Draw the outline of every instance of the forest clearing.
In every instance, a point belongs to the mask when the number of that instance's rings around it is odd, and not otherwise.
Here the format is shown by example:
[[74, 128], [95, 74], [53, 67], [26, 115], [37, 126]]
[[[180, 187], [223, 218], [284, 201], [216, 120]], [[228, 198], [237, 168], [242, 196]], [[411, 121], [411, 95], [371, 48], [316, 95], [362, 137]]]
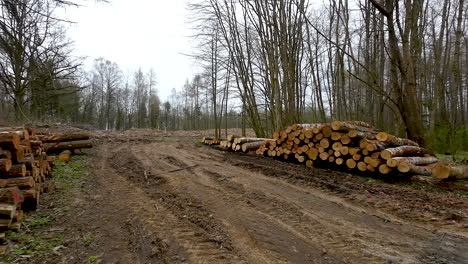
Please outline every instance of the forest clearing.
[[73, 0], [0, 0], [0, 264], [81, 263], [468, 263], [468, 0], [183, 0], [179, 1]]
[[[70, 163], [57, 162], [57, 175], [53, 176], [58, 188], [55, 192], [44, 194], [36, 212], [27, 215], [21, 233], [6, 233], [12, 250], [0, 258], [15, 263], [306, 263], [462, 263], [468, 258], [468, 192], [399, 180], [389, 180], [321, 167], [315, 168], [251, 154], [220, 151], [199, 143], [200, 138], [211, 131], [183, 131], [165, 132], [153, 130], [105, 131], [68, 128], [69, 133], [92, 134], [93, 148], [72, 156]], [[67, 165], [75, 174], [67, 176]], [[230, 130], [234, 135], [241, 130]]]

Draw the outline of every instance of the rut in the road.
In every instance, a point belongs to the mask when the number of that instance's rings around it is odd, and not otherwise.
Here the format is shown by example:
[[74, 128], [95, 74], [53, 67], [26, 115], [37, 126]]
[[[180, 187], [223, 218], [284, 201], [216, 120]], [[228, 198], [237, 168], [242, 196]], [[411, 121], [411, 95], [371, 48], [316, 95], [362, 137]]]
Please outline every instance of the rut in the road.
[[[173, 192], [165, 183], [166, 179], [155, 174], [164, 174], [159, 171], [154, 171], [144, 165], [146, 159], [137, 159], [131, 150], [115, 149], [116, 154], [107, 159], [110, 166], [120, 175], [114, 175], [121, 181], [130, 180], [134, 183], [127, 182], [119, 184], [123, 192], [133, 194], [125, 197], [138, 199], [129, 199], [135, 210], [140, 212], [139, 216], [142, 227], [146, 230], [151, 230], [168, 244], [167, 248], [177, 248], [177, 252], [162, 252], [162, 254], [183, 254], [193, 263], [211, 263], [224, 262], [243, 263], [242, 259], [236, 255], [226, 234], [224, 234], [220, 224], [217, 219], [210, 217], [210, 213], [204, 209], [200, 202], [181, 193]], [[188, 165], [180, 162], [177, 158], [161, 154], [157, 159], [161, 168], [168, 170], [174, 167], [185, 167]]]
[[[192, 263], [220, 262], [225, 263], [291, 263], [338, 263], [342, 262], [359, 263], [380, 263], [397, 262], [401, 263], [436, 262], [444, 260], [461, 260], [468, 255], [462, 248], [468, 245], [466, 241], [448, 234], [434, 234], [421, 227], [366, 206], [351, 204], [345, 200], [325, 193], [314, 186], [340, 193], [344, 196], [362, 191], [362, 185], [349, 182], [342, 182], [337, 178], [322, 178], [318, 176], [312, 181], [306, 178], [311, 175], [296, 172], [293, 165], [272, 161], [259, 162], [259, 157], [245, 158], [239, 155], [225, 154], [189, 143], [167, 142], [158, 142], [151, 144], [135, 144], [112, 150], [116, 155], [109, 155], [106, 168], [112, 172], [117, 180], [113, 183], [114, 188], [125, 194], [128, 204], [138, 217], [142, 229], [158, 237], [164, 247], [159, 254], [163, 260], [179, 254]], [[316, 170], [319, 175], [324, 171]]]

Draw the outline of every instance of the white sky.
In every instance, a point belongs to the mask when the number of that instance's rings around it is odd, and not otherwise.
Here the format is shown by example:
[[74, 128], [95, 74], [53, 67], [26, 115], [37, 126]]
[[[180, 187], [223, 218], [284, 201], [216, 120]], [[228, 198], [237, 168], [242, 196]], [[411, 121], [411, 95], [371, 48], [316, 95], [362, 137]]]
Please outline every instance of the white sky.
[[188, 24], [190, 13], [186, 8], [186, 0], [112, 0], [108, 3], [100, 3], [90, 0], [82, 2], [83, 6], [76, 8], [67, 8], [65, 17], [75, 22], [68, 30], [68, 35], [75, 43], [75, 55], [88, 57], [86, 64], [90, 68], [94, 59], [101, 57], [117, 63], [125, 74], [130, 73], [141, 67], [145, 73], [152, 67], [156, 73], [159, 93], [163, 100], [169, 95], [172, 88], [180, 89], [187, 78], [191, 78], [197, 71], [193, 60], [181, 53], [191, 54], [190, 24]]

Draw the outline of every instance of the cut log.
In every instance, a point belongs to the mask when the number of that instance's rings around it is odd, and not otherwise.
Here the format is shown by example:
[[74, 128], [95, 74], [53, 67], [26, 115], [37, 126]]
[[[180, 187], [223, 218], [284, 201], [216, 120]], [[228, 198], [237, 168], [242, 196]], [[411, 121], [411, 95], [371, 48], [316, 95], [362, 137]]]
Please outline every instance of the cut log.
[[11, 151], [7, 150], [0, 149], [0, 158], [3, 159], [10, 159], [12, 158]]
[[62, 142], [74, 141], [83, 140], [87, 140], [91, 138], [88, 134], [78, 133], [70, 133], [72, 134], [54, 135], [38, 135], [39, 140], [43, 142], [43, 143]]
[[[200, 142], [206, 144], [207, 141], [212, 140], [215, 138], [209, 137], [203, 137]], [[51, 145], [53, 144], [48, 144]]]
[[376, 131], [378, 131], [378, 129], [374, 126], [366, 122], [362, 121], [350, 120], [346, 120], [348, 121], [343, 121], [343, 122], [351, 124], [358, 126], [372, 129]]
[[373, 166], [369, 164], [367, 166], [367, 170], [371, 172], [375, 172], [376, 171], [376, 167]]
[[235, 135], [228, 135], [227, 137], [227, 141], [232, 142], [233, 142], [235, 138], [239, 138], [241, 136]]
[[328, 159], [330, 155], [330, 154], [327, 153], [329, 152], [323, 152], [319, 154], [319, 158], [324, 161], [328, 160]]
[[323, 136], [327, 138], [331, 137], [331, 134], [333, 131], [331, 127], [327, 125], [328, 126], [324, 126], [321, 131], [322, 131]]
[[29, 140], [29, 136], [30, 136], [28, 131], [24, 129], [14, 129], [16, 130], [4, 131], [0, 131], [0, 137], [2, 133], [3, 134], [13, 133], [17, 134], [20, 138], [22, 140]]
[[423, 155], [428, 153], [429, 151], [426, 149], [420, 147], [414, 146], [400, 146], [398, 147], [390, 148], [386, 149], [381, 152], [381, 157], [384, 159], [388, 159], [399, 156], [410, 156], [408, 155], [414, 156]]
[[71, 151], [67, 150], [64, 150], [66, 151], [61, 152], [58, 157], [58, 159], [62, 162], [69, 162], [71, 158]]
[[360, 151], [360, 149], [358, 148], [349, 148], [348, 151], [350, 155], [354, 155], [359, 153]]
[[361, 154], [354, 154], [353, 156], [352, 154], [352, 159], [356, 161], [357, 161], [361, 160], [362, 156]]
[[15, 149], [19, 148], [20, 144], [20, 137], [18, 134], [14, 133], [1, 133], [0, 136], [0, 147], [3, 149]]
[[358, 170], [362, 171], [363, 172], [367, 170], [367, 163], [366, 163], [362, 161], [361, 161], [357, 163], [357, 166]]
[[336, 141], [340, 140], [340, 138], [341, 138], [343, 134], [339, 132], [332, 132], [331, 136], [331, 140]]
[[374, 133], [370, 132], [363, 132], [356, 130], [353, 129], [348, 132], [348, 136], [351, 138], [356, 139], [368, 139], [372, 140], [376, 139], [376, 137]]
[[388, 143], [390, 145], [399, 146], [403, 146], [407, 145], [412, 146], [419, 146], [417, 143], [411, 140], [397, 137], [389, 134], [385, 132], [380, 132], [376, 135], [376, 139], [382, 142]]
[[341, 142], [334, 142], [332, 145], [332, 149], [336, 151], [342, 150], [340, 149], [343, 147]]
[[0, 159], [0, 173], [3, 172], [7, 172], [11, 169], [12, 165], [12, 161], [9, 159]]
[[344, 146], [339, 149], [339, 150], [342, 155], [348, 155], [349, 153], [349, 148], [345, 146]]
[[386, 162], [387, 166], [392, 167], [390, 168], [394, 168], [397, 167], [399, 163], [396, 159], [392, 158], [391, 159], [387, 159]]
[[35, 183], [34, 178], [29, 176], [30, 177], [24, 177], [12, 178], [4, 179], [0, 180], [6, 182], [5, 187], [17, 187], [20, 189], [30, 188], [34, 187]]
[[389, 147], [388, 146], [386, 143], [373, 140], [371, 142], [370, 140], [366, 146], [366, 149], [369, 151], [380, 151], [385, 149]]
[[1, 188], [0, 191], [0, 203], [4, 203], [9, 204], [16, 205], [24, 201], [24, 199], [23, 192], [16, 187], [11, 187], [9, 188]]
[[311, 166], [312, 168], [314, 164], [312, 160], [307, 160], [306, 162], [306, 166], [310, 168]]
[[434, 167], [432, 171], [432, 176], [439, 179], [467, 179], [468, 177], [468, 167], [464, 166], [456, 166], [443, 162], [438, 162]]
[[393, 169], [389, 167], [385, 164], [383, 164], [379, 166], [379, 172], [382, 174], [389, 174], [392, 170]]
[[14, 166], [13, 164], [8, 172], [1, 173], [2, 177], [8, 177], [13, 178], [18, 177], [22, 177], [26, 176], [27, 170], [25, 165], [23, 164], [15, 164]]
[[338, 165], [342, 165], [344, 163], [344, 159], [342, 158], [337, 158], [336, 160], [335, 158], [335, 163]]
[[423, 166], [418, 166], [410, 163], [404, 162], [400, 162], [397, 167], [398, 171], [402, 172], [403, 173], [417, 174], [418, 175], [430, 176], [432, 173], [433, 166], [429, 165]]
[[17, 206], [16, 205], [8, 204], [1, 203], [0, 206], [0, 218], [14, 218], [16, 211]]
[[325, 149], [329, 147], [330, 145], [330, 140], [329, 142], [328, 138], [324, 138], [320, 140], [320, 146], [324, 148]]
[[9, 229], [9, 228], [12, 223], [13, 218], [9, 218], [7, 219], [0, 219], [0, 228], [1, 230], [5, 230]]
[[309, 149], [306, 153], [306, 155], [310, 158], [308, 159], [315, 160], [316, 160], [319, 154], [319, 153], [318, 149], [314, 148], [309, 148]]
[[274, 139], [262, 138], [253, 138], [241, 137], [243, 138], [238, 138], [234, 139], [234, 142], [237, 144], [247, 143], [249, 142], [266, 141], [274, 141]]
[[15, 163], [20, 163], [24, 159], [25, 151], [25, 147], [20, 145], [17, 149], [11, 151], [12, 157], [12, 161]]
[[373, 134], [377, 130], [366, 127], [361, 126], [347, 122], [341, 121], [333, 121], [331, 124], [332, 129], [336, 131], [343, 131], [348, 132], [351, 130], [355, 130], [363, 132], [372, 132]]
[[344, 135], [340, 138], [340, 142], [344, 145], [347, 145], [351, 143], [351, 139], [348, 135]]
[[435, 163], [439, 161], [436, 157], [428, 156], [430, 157], [395, 157], [388, 160], [394, 160], [398, 163], [404, 162], [409, 163], [415, 165], [427, 165]]
[[50, 143], [44, 144], [44, 148], [48, 151], [65, 150], [69, 150], [87, 148], [92, 148], [92, 142], [89, 140], [81, 140], [79, 141], [62, 142], [58, 143]]
[[251, 150], [256, 150], [261, 146], [265, 144], [265, 141], [258, 141], [256, 142], [250, 142], [242, 144], [241, 148], [243, 152], [247, 152]]

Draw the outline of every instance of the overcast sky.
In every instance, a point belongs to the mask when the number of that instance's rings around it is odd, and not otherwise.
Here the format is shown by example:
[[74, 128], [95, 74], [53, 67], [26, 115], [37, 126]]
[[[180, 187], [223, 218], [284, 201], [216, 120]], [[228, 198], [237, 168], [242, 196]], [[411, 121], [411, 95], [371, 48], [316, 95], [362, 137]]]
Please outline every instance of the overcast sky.
[[152, 67], [157, 74], [158, 88], [161, 98], [165, 99], [172, 88], [181, 89], [186, 79], [196, 74], [196, 68], [192, 59], [181, 54], [189, 54], [191, 49], [190, 28], [188, 21], [189, 11], [186, 10], [186, 0], [113, 0], [108, 3], [97, 3], [93, 1], [85, 1], [83, 6], [79, 8], [70, 8], [66, 10], [66, 17], [76, 23], [69, 27], [68, 35], [75, 43], [76, 55], [88, 57], [87, 64], [89, 68], [95, 58], [102, 57], [117, 63], [124, 73], [131, 72], [141, 67], [145, 72]]

